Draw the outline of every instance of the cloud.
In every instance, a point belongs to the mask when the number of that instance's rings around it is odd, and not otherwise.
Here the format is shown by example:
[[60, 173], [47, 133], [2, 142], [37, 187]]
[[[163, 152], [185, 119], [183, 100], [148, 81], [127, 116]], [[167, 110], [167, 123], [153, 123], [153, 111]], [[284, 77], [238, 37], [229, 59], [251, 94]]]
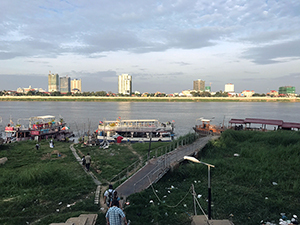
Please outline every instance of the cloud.
[[298, 40], [289, 41], [281, 43], [269, 45], [267, 45], [260, 47], [255, 47], [251, 48], [244, 52], [244, 58], [249, 59], [253, 62], [257, 64], [265, 64], [280, 63], [300, 59], [300, 39], [296, 39]]
[[[167, 0], [163, 1], [133, 0], [125, 2], [117, 0], [89, 1], [76, 0], [70, 1], [53, 0], [27, 1], [10, 0], [0, 2], [0, 66], [3, 74], [15, 74], [27, 76], [29, 74], [45, 74], [50, 66], [60, 74], [68, 74], [68, 71], [76, 71], [73, 76], [91, 78], [85, 82], [85, 90], [109, 88], [116, 92], [117, 84], [111, 85], [116, 74], [123, 73], [129, 73], [149, 79], [148, 84], [144, 88], [166, 87], [167, 79], [179, 79], [169, 88], [178, 89], [182, 84], [182, 89], [191, 88], [192, 80], [200, 78], [207, 80], [213, 79], [213, 84], [223, 88], [225, 83], [235, 78], [239, 78], [240, 74], [269, 78], [274, 76], [281, 77], [280, 71], [284, 71], [288, 74], [299, 72], [296, 66], [288, 67], [299, 59], [300, 1], [263, 1], [217, 0], [213, 1], [203, 0]], [[241, 81], [246, 85], [251, 84], [250, 80]], [[258, 74], [250, 74], [242, 71], [254, 71]], [[131, 65], [140, 65], [136, 69]]]

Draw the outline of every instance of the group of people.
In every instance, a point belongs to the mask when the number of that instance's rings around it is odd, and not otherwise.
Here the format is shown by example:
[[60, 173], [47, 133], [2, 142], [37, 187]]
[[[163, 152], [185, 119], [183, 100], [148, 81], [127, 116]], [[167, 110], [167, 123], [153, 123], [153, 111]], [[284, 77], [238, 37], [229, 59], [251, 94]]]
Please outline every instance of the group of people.
[[[110, 183], [108, 190], [105, 191], [104, 196], [104, 204], [106, 204], [108, 208], [108, 210], [106, 213], [106, 220], [108, 225], [122, 225], [122, 220], [124, 221], [125, 225], [127, 225], [127, 221], [124, 213], [122, 209], [122, 206], [120, 202], [120, 199], [116, 190], [114, 190], [112, 185]], [[90, 154], [88, 152], [87, 155], [82, 157], [82, 164], [86, 169], [88, 171], [90, 170], [91, 158]]]
[[104, 204], [106, 204], [108, 208], [108, 210], [105, 217], [108, 225], [120, 225], [122, 224], [122, 220], [124, 220], [125, 225], [127, 225], [127, 221], [124, 213], [122, 209], [122, 205], [120, 203], [120, 198], [119, 198], [116, 190], [114, 190], [112, 185], [110, 183], [109, 188], [109, 189], [105, 191], [104, 196]]
[[88, 152], [86, 156], [83, 155], [82, 160], [82, 164], [86, 169], [88, 172], [90, 170], [91, 158], [90, 154]]

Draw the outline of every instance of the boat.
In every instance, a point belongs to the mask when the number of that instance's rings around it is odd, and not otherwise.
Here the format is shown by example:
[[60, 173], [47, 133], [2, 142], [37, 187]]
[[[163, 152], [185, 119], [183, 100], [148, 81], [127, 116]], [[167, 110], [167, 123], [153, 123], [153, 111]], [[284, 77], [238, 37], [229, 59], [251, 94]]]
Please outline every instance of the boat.
[[[16, 141], [29, 140], [31, 139], [38, 140], [50, 138], [55, 139], [60, 141], [64, 140], [68, 137], [74, 136], [73, 134], [66, 125], [66, 122], [61, 117], [57, 120], [55, 116], [49, 115], [44, 116], [37, 116], [23, 119], [19, 119], [15, 126], [11, 119], [9, 124], [5, 127], [6, 138], [5, 139], [5, 143], [8, 143]], [[19, 123], [23, 120], [28, 122], [23, 124]]]
[[124, 142], [128, 142], [132, 143], [137, 142], [171, 142], [174, 138], [175, 121], [169, 122], [160, 122], [156, 119], [145, 119], [127, 120], [123, 120], [119, 119], [112, 121], [100, 121], [98, 127], [97, 134], [97, 138], [99, 142], [115, 142], [119, 143]]
[[[196, 132], [199, 134], [204, 136], [209, 135], [219, 135], [224, 131], [226, 130], [226, 126], [225, 128], [224, 125], [219, 125], [221, 126], [211, 124], [212, 119], [199, 118], [197, 119], [196, 120], [196, 124], [193, 128], [195, 132]], [[200, 124], [198, 124], [197, 125], [198, 121], [200, 121]]]
[[231, 129], [238, 130], [253, 130], [259, 131], [280, 130], [300, 130], [300, 123], [290, 122], [285, 122], [282, 120], [267, 119], [255, 118], [236, 119], [232, 118], [229, 122], [231, 125]]

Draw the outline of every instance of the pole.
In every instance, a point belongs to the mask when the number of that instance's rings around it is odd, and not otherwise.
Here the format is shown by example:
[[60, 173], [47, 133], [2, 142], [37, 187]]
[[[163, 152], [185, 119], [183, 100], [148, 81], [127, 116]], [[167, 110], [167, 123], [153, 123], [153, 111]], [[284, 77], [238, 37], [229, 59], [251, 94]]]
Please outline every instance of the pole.
[[210, 170], [210, 166], [208, 166], [208, 220], [211, 220], [211, 183]]
[[149, 137], [150, 137], [149, 146], [148, 152], [148, 156], [147, 159], [148, 157], [147, 161], [149, 162], [150, 158], [150, 152], [151, 146], [152, 136], [152, 132], [150, 132]]
[[194, 215], [197, 215], [196, 206], [195, 193], [194, 185], [192, 183], [193, 200], [194, 204]]
[[211, 180], [210, 167], [215, 167], [214, 165], [199, 161], [199, 160], [193, 157], [189, 156], [184, 156], [184, 159], [197, 163], [200, 163], [206, 165], [208, 168], [208, 220], [211, 220]]

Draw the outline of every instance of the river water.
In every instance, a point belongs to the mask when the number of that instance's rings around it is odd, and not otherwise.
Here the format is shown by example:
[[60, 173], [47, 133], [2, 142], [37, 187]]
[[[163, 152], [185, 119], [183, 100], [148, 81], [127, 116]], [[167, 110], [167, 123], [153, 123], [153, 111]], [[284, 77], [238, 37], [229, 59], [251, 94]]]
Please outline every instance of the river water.
[[228, 121], [232, 118], [238, 118], [242, 119], [247, 118], [279, 119], [288, 122], [300, 122], [300, 103], [266, 102], [172, 102], [48, 102], [35, 102], [27, 101], [23, 102], [9, 101], [7, 102], [0, 102], [0, 115], [2, 118], [1, 131], [4, 131], [4, 127], [11, 119], [15, 124], [19, 118], [28, 118], [34, 116], [50, 115], [57, 116], [62, 116], [72, 130], [80, 134], [84, 132], [96, 130], [100, 120], [114, 120], [120, 117], [123, 119], [157, 119], [162, 122], [165, 122], [174, 120], [176, 124], [175, 132], [178, 137], [193, 131], [192, 127], [195, 125], [196, 119], [201, 117], [208, 118], [214, 117], [213, 124], [219, 124], [223, 123], [228, 126]]

